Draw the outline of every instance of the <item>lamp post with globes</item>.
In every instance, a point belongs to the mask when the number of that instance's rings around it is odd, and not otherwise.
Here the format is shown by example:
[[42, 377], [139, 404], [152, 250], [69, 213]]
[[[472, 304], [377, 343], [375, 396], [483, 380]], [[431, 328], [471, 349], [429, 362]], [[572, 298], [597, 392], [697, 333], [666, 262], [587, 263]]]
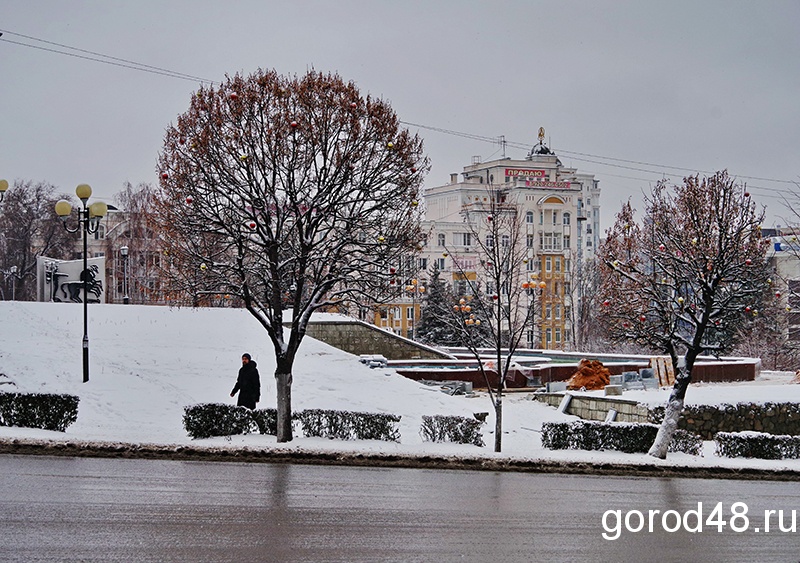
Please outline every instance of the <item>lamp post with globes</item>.
[[0, 179], [0, 202], [2, 202], [4, 198], [5, 192], [9, 189], [9, 185], [8, 181], [4, 179]]
[[82, 231], [83, 247], [83, 271], [81, 275], [83, 283], [83, 338], [82, 342], [83, 360], [83, 382], [89, 382], [89, 350], [88, 327], [88, 257], [87, 242], [88, 234], [95, 234], [100, 226], [100, 220], [107, 214], [107, 205], [103, 202], [98, 201], [86, 206], [92, 192], [91, 187], [87, 184], [79, 184], [76, 189], [76, 193], [82, 204], [82, 208], [77, 209], [78, 213], [78, 225], [74, 228], [70, 228], [66, 223], [72, 212], [72, 205], [67, 200], [61, 200], [56, 203], [55, 209], [56, 213], [62, 221], [65, 229], [71, 233]]

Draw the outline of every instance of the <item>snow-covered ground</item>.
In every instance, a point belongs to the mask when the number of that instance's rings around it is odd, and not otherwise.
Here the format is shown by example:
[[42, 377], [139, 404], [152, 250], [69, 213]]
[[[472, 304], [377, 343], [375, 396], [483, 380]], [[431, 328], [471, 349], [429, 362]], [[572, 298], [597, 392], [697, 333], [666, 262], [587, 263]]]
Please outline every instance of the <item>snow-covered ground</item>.
[[[79, 419], [63, 433], [12, 427], [0, 427], [0, 439], [17, 438], [171, 445], [206, 444], [213, 447], [406, 454], [586, 462], [800, 470], [800, 460], [773, 461], [717, 458], [712, 442], [707, 442], [703, 458], [673, 453], [664, 461], [643, 455], [608, 452], [553, 451], [541, 448], [540, 433], [542, 422], [575, 419], [532, 399], [530, 393], [512, 393], [505, 397], [503, 416], [503, 453], [493, 453], [494, 418], [491, 413], [484, 428], [485, 447], [424, 442], [418, 433], [423, 415], [457, 415], [471, 417], [475, 412], [492, 412], [488, 396], [480, 393], [473, 397], [451, 396], [400, 376], [390, 369], [371, 369], [359, 363], [356, 357], [307, 336], [294, 366], [293, 409], [317, 408], [400, 414], [401, 442], [338, 441], [298, 436], [289, 444], [277, 444], [275, 436], [251, 435], [191, 441], [182, 425], [183, 408], [188, 405], [211, 402], [236, 403], [229, 395], [245, 351], [258, 363], [262, 384], [261, 408], [275, 407], [272, 349], [266, 333], [246, 311], [230, 309], [172, 309], [165, 307], [125, 305], [95, 305], [89, 306], [90, 382], [82, 383], [81, 343], [83, 327], [82, 304], [4, 302], [0, 302], [0, 391], [66, 393], [80, 396]], [[800, 385], [791, 384], [793, 374], [766, 372], [756, 382], [733, 384], [693, 384], [687, 393], [687, 404], [713, 404], [752, 401], [800, 402]], [[669, 390], [627, 391], [623, 397], [651, 404], [665, 404]]]

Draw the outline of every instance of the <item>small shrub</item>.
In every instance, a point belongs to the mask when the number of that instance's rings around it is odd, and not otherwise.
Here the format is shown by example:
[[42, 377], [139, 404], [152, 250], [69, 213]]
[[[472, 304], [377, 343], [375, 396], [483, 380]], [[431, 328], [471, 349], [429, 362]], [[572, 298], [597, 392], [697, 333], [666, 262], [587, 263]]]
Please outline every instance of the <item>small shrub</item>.
[[357, 439], [368, 440], [376, 440], [400, 442], [400, 433], [397, 425], [401, 418], [400, 416], [380, 413], [349, 413], [351, 417], [350, 423]]
[[719, 432], [715, 434], [714, 439], [716, 446], [716, 455], [723, 457], [740, 457], [775, 460], [784, 459], [800, 459], [800, 436], [776, 435], [747, 431], [749, 432]]
[[297, 413], [294, 418], [300, 423], [303, 434], [308, 437], [320, 437], [343, 440], [360, 439], [370, 439], [388, 441], [400, 441], [400, 433], [396, 426], [401, 417], [395, 415], [314, 409], [308, 409]]
[[183, 424], [189, 436], [194, 439], [216, 436], [226, 436], [250, 433], [259, 427], [249, 409], [232, 405], [216, 403], [210, 403], [184, 407]]
[[[610, 450], [628, 453], [647, 453], [654, 442], [658, 431], [658, 425], [639, 423], [612, 423], [579, 420], [571, 422], [545, 422], [542, 427], [542, 446], [551, 449]], [[702, 437], [683, 430], [677, 430], [669, 447], [669, 452], [681, 452], [693, 455], [702, 455]]]
[[29, 394], [17, 393], [0, 393], [0, 425], [36, 428], [62, 432], [77, 420], [79, 397], [65, 394], [45, 394], [33, 393]]
[[257, 409], [249, 412], [256, 425], [260, 434], [277, 435], [277, 410], [273, 408], [269, 408], [265, 409]]
[[463, 444], [472, 444], [480, 447], [484, 446], [481, 430], [483, 422], [476, 419], [457, 416], [438, 416], [423, 416], [420, 433], [425, 441], [436, 442], [451, 442]]

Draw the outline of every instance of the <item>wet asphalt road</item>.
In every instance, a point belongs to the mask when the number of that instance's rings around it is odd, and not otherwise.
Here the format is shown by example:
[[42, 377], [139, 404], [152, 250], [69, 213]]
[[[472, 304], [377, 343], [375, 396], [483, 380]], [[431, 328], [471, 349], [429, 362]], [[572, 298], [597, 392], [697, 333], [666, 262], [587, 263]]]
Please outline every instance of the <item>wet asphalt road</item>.
[[[800, 534], [780, 531], [777, 511], [772, 517], [770, 534], [764, 533], [764, 510], [784, 510], [783, 528], [791, 529], [791, 510], [800, 511], [800, 487], [791, 482], [666, 478], [641, 478], [498, 472], [243, 463], [0, 455], [0, 561], [384, 561], [388, 562], [659, 561], [800, 561]], [[703, 532], [668, 531], [687, 510], [696, 510], [698, 501], [703, 503]], [[740, 502], [733, 512], [748, 511], [729, 524], [747, 531], [732, 532], [728, 522], [719, 533], [711, 512], [721, 502], [723, 520], [731, 521], [731, 504]], [[661, 510], [653, 516], [653, 532], [648, 532], [648, 510]], [[696, 529], [697, 517], [689, 514], [685, 525]], [[665, 510], [678, 511], [664, 518]]]

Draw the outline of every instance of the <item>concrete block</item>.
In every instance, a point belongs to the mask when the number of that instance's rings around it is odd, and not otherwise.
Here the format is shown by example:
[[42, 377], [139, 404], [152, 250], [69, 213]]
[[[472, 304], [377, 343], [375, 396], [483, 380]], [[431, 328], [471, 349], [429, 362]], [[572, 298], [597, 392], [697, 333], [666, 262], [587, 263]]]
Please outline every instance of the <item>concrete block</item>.
[[555, 392], [566, 391], [567, 383], [563, 381], [556, 382], [548, 382], [546, 386], [547, 392]]
[[659, 382], [654, 378], [643, 378], [642, 383], [644, 387], [644, 389], [658, 389], [659, 387]]
[[623, 394], [623, 387], [620, 385], [606, 385], [604, 389], [606, 396], [617, 396]]
[[559, 412], [566, 413], [572, 399], [572, 395], [567, 393], [568, 394], [565, 394], [560, 403], [558, 409]]
[[604, 422], [606, 422], [606, 423], [615, 421], [617, 416], [617, 412], [615, 409], [611, 408], [612, 409], [609, 409], [606, 415]]
[[623, 375], [613, 375], [609, 376], [609, 384], [612, 385], [622, 385], [623, 381], [624, 380]]

